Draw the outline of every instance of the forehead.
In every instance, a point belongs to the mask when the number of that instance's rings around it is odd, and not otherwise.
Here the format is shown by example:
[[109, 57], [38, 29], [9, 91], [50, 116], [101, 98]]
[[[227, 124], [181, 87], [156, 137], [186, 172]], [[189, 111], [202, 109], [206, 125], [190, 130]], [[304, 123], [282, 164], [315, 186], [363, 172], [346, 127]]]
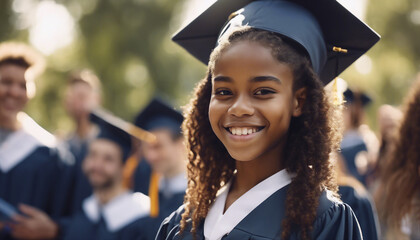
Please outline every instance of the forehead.
[[271, 49], [257, 42], [245, 40], [243, 41], [235, 42], [223, 49], [215, 60], [212, 71], [214, 78], [218, 75], [237, 75], [254, 77], [267, 75], [284, 76], [291, 77], [293, 80], [293, 74], [291, 69], [288, 64], [279, 61], [274, 57]]
[[24, 77], [24, 75], [27, 69], [25, 67], [14, 64], [6, 63], [2, 64], [0, 64], [0, 75], [4, 77], [6, 76], [9, 77]]
[[100, 138], [101, 139], [96, 139], [92, 141], [89, 147], [90, 150], [93, 151], [97, 151], [106, 154], [120, 154], [121, 150], [119, 146], [116, 143], [109, 140]]

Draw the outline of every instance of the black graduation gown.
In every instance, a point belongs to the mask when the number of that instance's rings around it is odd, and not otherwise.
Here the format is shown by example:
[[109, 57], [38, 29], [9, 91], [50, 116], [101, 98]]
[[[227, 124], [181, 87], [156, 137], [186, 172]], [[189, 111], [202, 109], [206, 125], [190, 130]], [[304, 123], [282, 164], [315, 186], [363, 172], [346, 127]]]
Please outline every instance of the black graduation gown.
[[132, 239], [134, 240], [140, 238], [144, 228], [145, 228], [144, 219], [139, 219], [129, 224], [116, 232], [112, 232], [107, 229], [106, 225], [104, 220], [102, 219], [97, 223], [91, 222], [84, 213], [79, 213], [74, 216], [71, 223], [67, 229], [68, 234], [65, 235], [64, 239], [67, 240], [128, 240]]
[[[72, 161], [63, 160], [62, 156], [56, 148], [51, 148], [44, 146], [40, 146], [23, 159], [23, 160], [7, 172], [0, 171], [0, 198], [17, 208], [19, 204], [23, 203], [39, 209], [43, 211], [56, 220], [69, 214], [68, 204], [69, 205], [68, 197], [69, 188], [62, 174], [71, 166], [67, 164]], [[0, 239], [9, 239], [8, 233], [4, 232], [0, 234]]]
[[136, 192], [140, 192], [147, 195], [149, 194], [149, 189], [151, 173], [152, 172], [151, 167], [144, 158], [142, 159], [141, 159], [134, 173], [133, 180], [133, 191]]
[[[149, 209], [144, 210], [140, 213], [135, 215], [134, 218], [132, 216], [121, 225], [112, 230], [110, 227], [112, 225], [109, 221], [124, 218], [124, 214], [128, 211], [134, 211], [142, 207], [138, 200], [132, 202], [127, 200], [127, 196], [123, 196], [126, 200], [122, 202], [119, 202], [115, 205], [111, 215], [108, 215], [109, 219], [108, 223], [103, 216], [105, 215], [100, 216], [98, 221], [91, 220], [85, 210], [81, 211], [74, 216], [67, 227], [63, 238], [65, 240], [118, 240], [143, 239], [142, 236], [145, 232], [145, 230], [148, 226], [146, 223], [146, 217], [149, 213]], [[131, 192], [129, 196], [134, 196]]]
[[342, 201], [350, 206], [354, 212], [359, 222], [363, 237], [363, 239], [371, 240], [375, 240], [379, 239], [379, 226], [376, 211], [374, 205], [368, 196], [362, 196], [357, 193], [353, 187], [347, 186], [339, 186], [339, 192], [338, 192], [341, 196]]
[[[227, 240], [232, 239], [251, 239], [256, 240], [277, 239], [281, 239], [282, 226], [282, 222], [285, 217], [285, 203], [288, 186], [277, 191], [268, 198], [243, 219], [230, 233], [221, 238]], [[312, 234], [312, 239], [333, 239], [337, 240], [344, 239], [362, 239], [359, 226], [352, 210], [348, 205], [336, 202], [328, 199], [325, 192], [320, 196], [319, 204]], [[181, 216], [184, 210], [182, 206], [162, 223], [157, 236], [155, 240], [186, 239], [193, 239], [193, 235], [190, 232], [191, 225], [182, 235], [179, 233]], [[197, 239], [204, 239], [204, 220], [197, 230]], [[290, 240], [296, 240], [300, 238], [296, 232], [291, 235]]]
[[367, 151], [367, 147], [364, 141], [361, 136], [357, 136], [351, 135], [353, 136], [346, 137], [349, 139], [343, 139], [343, 141], [341, 145], [341, 153], [345, 161], [347, 169], [352, 176], [365, 185], [366, 185], [366, 176], [359, 173], [355, 161], [356, 161], [356, 157], [360, 152]]
[[82, 163], [86, 155], [88, 150], [88, 146], [89, 142], [87, 141], [83, 141], [81, 142], [75, 138], [71, 138], [66, 142], [69, 150], [74, 155], [75, 159], [75, 163], [72, 170], [73, 171], [70, 175], [68, 181], [71, 181], [73, 185], [72, 195], [71, 212], [76, 213], [82, 209], [82, 204], [83, 200], [92, 194], [92, 188], [87, 178], [82, 170]]
[[145, 234], [143, 234], [143, 239], [152, 240], [154, 240], [161, 224], [163, 220], [180, 207], [183, 203], [185, 193], [184, 192], [180, 193], [173, 194], [173, 195], [169, 197], [165, 197], [160, 191], [159, 194], [159, 214], [158, 216], [154, 218], [151, 217], [147, 217], [147, 229], [145, 230]]

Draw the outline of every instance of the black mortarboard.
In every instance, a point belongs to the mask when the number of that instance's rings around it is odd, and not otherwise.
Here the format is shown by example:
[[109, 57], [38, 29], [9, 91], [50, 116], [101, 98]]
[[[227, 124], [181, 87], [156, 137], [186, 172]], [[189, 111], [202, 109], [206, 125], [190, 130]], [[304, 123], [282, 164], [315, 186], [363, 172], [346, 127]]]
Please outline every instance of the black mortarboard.
[[207, 65], [212, 50], [216, 47], [219, 38], [225, 33], [229, 33], [232, 27], [246, 25], [252, 27], [278, 33], [300, 44], [309, 55], [313, 68], [323, 82], [327, 84], [373, 46], [381, 38], [372, 29], [352, 14], [335, 0], [237, 0], [218, 0], [204, 12], [173, 36], [173, 40], [201, 61]]
[[343, 93], [346, 103], [350, 103], [360, 102], [363, 107], [369, 104], [372, 100], [368, 95], [362, 92], [358, 91], [354, 91], [349, 88], [347, 88], [347, 90]]
[[181, 127], [183, 120], [182, 114], [166, 103], [162, 99], [154, 98], [138, 115], [135, 120], [135, 125], [149, 131], [162, 128], [168, 129], [172, 131], [172, 133], [177, 134], [181, 133]]
[[125, 131], [118, 127], [114, 125], [94, 112], [92, 112], [91, 115], [91, 121], [96, 124], [97, 124], [100, 130], [100, 131], [96, 139], [106, 139], [115, 143], [120, 147], [123, 154], [123, 161], [127, 160], [131, 151], [131, 135]]
[[123, 161], [127, 160], [131, 152], [132, 142], [132, 136], [142, 140], [150, 142], [155, 141], [155, 136], [151, 133], [137, 127], [115, 116], [103, 109], [98, 108], [91, 111], [90, 118], [93, 123], [97, 124], [100, 130], [99, 135], [95, 138], [99, 139], [103, 138], [114, 142], [119, 145], [123, 153]]

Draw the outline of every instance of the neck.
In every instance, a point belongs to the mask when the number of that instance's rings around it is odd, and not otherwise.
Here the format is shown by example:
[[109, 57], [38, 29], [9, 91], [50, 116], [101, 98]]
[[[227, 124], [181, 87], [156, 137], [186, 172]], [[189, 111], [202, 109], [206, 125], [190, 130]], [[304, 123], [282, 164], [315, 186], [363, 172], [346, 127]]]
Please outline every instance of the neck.
[[94, 190], [94, 194], [98, 199], [101, 205], [104, 205], [111, 201], [111, 200], [125, 192], [127, 190], [121, 185], [123, 184], [113, 184], [115, 185], [105, 189], [96, 189]]
[[92, 126], [88, 116], [84, 116], [79, 118], [76, 120], [77, 127], [76, 125], [76, 133], [79, 138], [84, 139], [88, 136], [91, 130]]
[[0, 128], [6, 129], [8, 130], [15, 131], [19, 129], [20, 128], [20, 124], [17, 119], [17, 115], [11, 118], [9, 118], [3, 117], [5, 118], [0, 118]]
[[249, 190], [264, 180], [283, 169], [284, 169], [282, 157], [283, 155], [278, 152], [280, 151], [272, 151], [252, 161], [236, 161], [236, 168], [237, 172], [232, 184], [231, 190], [236, 192], [241, 195]]

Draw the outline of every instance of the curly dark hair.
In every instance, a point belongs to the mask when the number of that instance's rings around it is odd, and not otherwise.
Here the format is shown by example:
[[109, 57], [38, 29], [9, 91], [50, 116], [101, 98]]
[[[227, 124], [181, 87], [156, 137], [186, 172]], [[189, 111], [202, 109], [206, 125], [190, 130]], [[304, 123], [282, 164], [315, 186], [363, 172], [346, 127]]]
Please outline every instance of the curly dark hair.
[[[401, 221], [406, 214], [413, 214], [413, 209], [420, 209], [420, 206], [414, 206], [419, 204], [420, 200], [420, 178], [419, 174], [420, 160], [420, 152], [418, 149], [418, 144], [420, 140], [420, 73], [413, 85], [410, 92], [405, 101], [404, 108], [404, 114], [402, 122], [400, 126], [394, 149], [381, 177], [382, 183], [382, 193], [381, 200], [378, 204], [381, 210], [379, 213], [382, 220], [384, 220], [388, 227], [398, 231], [401, 227]], [[417, 219], [411, 219], [420, 222], [420, 212], [417, 212]]]
[[332, 174], [332, 167], [329, 156], [332, 151], [338, 149], [340, 136], [337, 122], [333, 121], [335, 107], [330, 106], [328, 96], [324, 93], [323, 85], [313, 70], [305, 52], [293, 42], [275, 33], [246, 27], [231, 33], [227, 38], [223, 39], [211, 55], [206, 78], [199, 82], [195, 90], [195, 95], [185, 110], [185, 120], [183, 124], [183, 130], [186, 137], [189, 150], [188, 177], [188, 186], [185, 199], [185, 211], [182, 216], [181, 225], [181, 232], [186, 229], [188, 219], [191, 218], [192, 226], [191, 230], [194, 234], [200, 223], [206, 216], [211, 205], [215, 200], [217, 191], [234, 176], [235, 162], [222, 143], [216, 136], [212, 130], [209, 120], [208, 112], [212, 89], [212, 72], [215, 64], [222, 53], [233, 44], [242, 41], [256, 42], [271, 50], [274, 58], [281, 62], [285, 63], [292, 68], [294, 76], [293, 92], [306, 86], [306, 99], [301, 116], [292, 118], [289, 128], [284, 161], [283, 165], [290, 172], [297, 173], [293, 179], [287, 194], [286, 209], [286, 219], [282, 222], [283, 227], [282, 238], [287, 239], [295, 228], [299, 227], [302, 239], [309, 239], [321, 192], [326, 188], [336, 193], [337, 187]]

